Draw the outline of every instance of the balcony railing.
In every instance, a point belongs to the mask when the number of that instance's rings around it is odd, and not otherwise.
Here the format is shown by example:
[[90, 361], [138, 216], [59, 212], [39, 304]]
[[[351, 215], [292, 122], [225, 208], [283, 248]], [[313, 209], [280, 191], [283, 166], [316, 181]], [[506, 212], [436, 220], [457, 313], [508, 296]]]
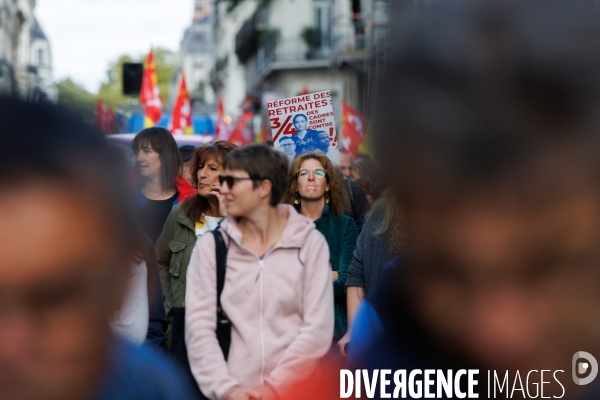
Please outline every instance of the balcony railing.
[[[257, 54], [257, 75], [261, 75], [269, 66], [276, 62], [297, 62], [321, 60], [327, 60], [332, 62], [344, 57], [366, 57], [369, 47], [364, 35], [351, 35], [349, 36], [339, 36], [335, 37], [326, 45], [315, 47], [308, 46], [304, 40], [300, 38], [294, 39], [282, 39], [269, 41], [259, 48]], [[298, 67], [303, 66], [298, 63]]]
[[269, 67], [272, 63], [279, 62], [298, 62], [312, 60], [325, 60], [329, 58], [330, 54], [330, 50], [329, 46], [321, 46], [317, 48], [309, 47], [302, 38], [295, 39], [285, 39], [273, 40], [266, 43], [258, 49], [257, 58], [257, 73], [259, 75]]

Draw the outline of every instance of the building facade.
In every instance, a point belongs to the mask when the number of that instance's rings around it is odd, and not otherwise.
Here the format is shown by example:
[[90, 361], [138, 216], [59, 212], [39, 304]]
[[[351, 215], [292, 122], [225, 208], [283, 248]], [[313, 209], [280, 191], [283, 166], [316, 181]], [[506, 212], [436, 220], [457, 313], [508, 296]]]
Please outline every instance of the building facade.
[[[383, 0], [273, 0], [264, 8], [256, 9], [236, 33], [235, 45], [237, 58], [244, 66], [246, 95], [262, 99], [263, 104], [274, 99], [292, 97], [305, 92], [331, 91], [338, 133], [342, 120], [342, 101], [364, 113], [368, 108], [370, 59], [386, 30], [388, 2]], [[268, 132], [268, 120], [263, 110], [263, 132]]]
[[38, 22], [34, 17], [34, 24], [31, 33], [30, 58], [30, 64], [31, 68], [35, 73], [35, 80], [34, 96], [46, 98], [53, 102], [57, 102], [58, 98], [58, 91], [53, 79], [53, 73], [52, 56], [50, 43]]
[[4, 94], [17, 95], [27, 99], [47, 98], [56, 102], [56, 89], [52, 81], [52, 63], [49, 43], [34, 15], [35, 0], [0, 0], [0, 92]]
[[244, 65], [238, 58], [236, 54], [236, 36], [246, 20], [252, 16], [257, 9], [257, 0], [245, 0], [234, 11], [228, 11], [226, 2], [220, 2], [215, 6], [214, 13], [213, 35], [215, 48], [215, 63], [210, 73], [210, 83], [217, 96], [222, 96], [225, 112], [234, 119], [242, 114], [242, 104], [246, 98], [247, 93], [246, 86], [246, 70]]
[[[179, 55], [180, 71], [184, 72], [188, 89], [195, 105], [215, 105], [215, 95], [210, 83], [210, 72], [214, 64], [214, 51], [212, 30], [213, 28], [213, 6], [211, 0], [195, 0], [194, 7], [195, 7], [194, 18], [190, 27], [186, 29], [180, 46]], [[179, 85], [179, 75], [175, 80], [174, 84]], [[178, 86], [170, 92], [177, 93]]]

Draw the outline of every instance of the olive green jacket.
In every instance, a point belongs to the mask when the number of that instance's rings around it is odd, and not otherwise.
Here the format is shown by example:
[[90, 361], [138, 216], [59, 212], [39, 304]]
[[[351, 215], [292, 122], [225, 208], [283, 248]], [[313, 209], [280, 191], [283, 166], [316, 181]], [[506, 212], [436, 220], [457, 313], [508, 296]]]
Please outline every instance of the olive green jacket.
[[186, 284], [186, 274], [191, 255], [196, 242], [195, 225], [193, 221], [186, 215], [182, 208], [182, 203], [175, 205], [170, 213], [166, 221], [162, 232], [155, 245], [155, 249], [158, 262], [163, 292], [165, 299], [165, 309], [168, 316], [173, 307], [184, 307]]

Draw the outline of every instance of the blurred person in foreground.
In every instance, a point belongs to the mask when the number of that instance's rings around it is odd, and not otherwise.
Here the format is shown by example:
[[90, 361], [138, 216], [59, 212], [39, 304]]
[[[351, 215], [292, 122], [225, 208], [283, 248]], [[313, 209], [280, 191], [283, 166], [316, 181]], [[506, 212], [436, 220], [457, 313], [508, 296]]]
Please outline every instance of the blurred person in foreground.
[[571, 376], [571, 362], [575, 352], [586, 351], [598, 357], [600, 353], [600, 139], [600, 10], [580, 1], [470, 1], [433, 4], [405, 24], [407, 29], [399, 34], [378, 89], [375, 141], [378, 158], [389, 175], [391, 185], [401, 194], [399, 205], [406, 223], [407, 244], [404, 257], [389, 268], [381, 286], [363, 302], [354, 322], [350, 352], [353, 362], [366, 368], [391, 368], [480, 369], [479, 398], [486, 396], [486, 370], [508, 372], [511, 387], [517, 372], [535, 371], [525, 384], [532, 395], [539, 390], [541, 370], [558, 371], [559, 384], [547, 371], [543, 395], [576, 399], [598, 399], [600, 379], [587, 386], [576, 386]]
[[[167, 337], [166, 333], [167, 323], [162, 290], [156, 255], [154, 249], [154, 244], [150, 238], [138, 228], [136, 253], [133, 260], [127, 293], [124, 301], [112, 323], [113, 330], [119, 334], [126, 337], [135, 343], [143, 343], [152, 345], [160, 349], [167, 349]], [[135, 183], [135, 171], [130, 149], [125, 145], [109, 142], [116, 152], [120, 154], [126, 167], [125, 173], [131, 178], [131, 182]]]
[[349, 203], [343, 188], [343, 181], [337, 174], [329, 158], [320, 152], [315, 151], [302, 154], [295, 159], [290, 170], [290, 183], [283, 202], [293, 205], [300, 214], [313, 221], [318, 231], [322, 233], [327, 242], [330, 256], [329, 260], [333, 282], [335, 319], [333, 340], [338, 341], [346, 332], [347, 328], [346, 305], [346, 280], [348, 267], [351, 261], [356, 245], [358, 234], [354, 220], [343, 213], [349, 209]]
[[4, 97], [0, 102], [0, 118], [4, 126], [0, 139], [0, 307], [0, 398], [4, 400], [137, 399], [188, 399], [186, 387], [170, 364], [149, 348], [137, 347], [111, 333], [110, 322], [123, 302], [137, 244], [138, 230], [135, 219], [125, 160], [106, 140], [78, 119], [51, 105], [25, 103]]
[[141, 131], [133, 138], [132, 149], [135, 155], [136, 167], [140, 180], [140, 186], [136, 197], [138, 208], [138, 215], [141, 228], [151, 239], [155, 243], [162, 231], [166, 220], [173, 206], [177, 204], [196, 192], [190, 184], [181, 176], [182, 170], [182, 158], [173, 135], [166, 129], [158, 127], [151, 127]]
[[254, 398], [271, 399], [284, 392], [285, 387], [314, 373], [319, 359], [325, 355], [330, 347], [334, 324], [333, 293], [327, 243], [309, 219], [301, 215], [290, 205], [280, 203], [288, 187], [288, 159], [284, 154], [261, 144], [253, 144], [234, 150], [224, 158], [220, 192], [224, 197], [228, 216], [221, 224], [217, 235], [222, 235], [227, 248], [225, 282], [221, 297], [221, 307], [231, 322], [231, 343], [228, 354], [224, 354], [217, 337], [216, 264], [216, 244], [214, 235], [205, 235], [198, 242], [188, 268], [186, 298], [186, 342], [192, 371], [204, 395], [211, 399], [229, 399], [233, 400]]

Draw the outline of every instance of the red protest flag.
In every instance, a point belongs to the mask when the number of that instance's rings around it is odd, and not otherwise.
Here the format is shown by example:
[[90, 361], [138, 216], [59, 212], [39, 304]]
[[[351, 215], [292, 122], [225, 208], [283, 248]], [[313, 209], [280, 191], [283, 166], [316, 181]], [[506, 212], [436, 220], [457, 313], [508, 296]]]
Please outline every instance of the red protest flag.
[[106, 108], [102, 99], [98, 99], [97, 104], [95, 115], [95, 123], [98, 128], [99, 129], [104, 133], [106, 133], [106, 123], [107, 113]]
[[109, 107], [106, 116], [105, 121], [106, 133], [109, 134], [114, 132], [115, 128], [116, 117], [112, 107]]
[[181, 81], [179, 90], [168, 126], [168, 130], [173, 134], [186, 134], [190, 135], [193, 134], [191, 102], [189, 94], [186, 87], [185, 77], [183, 71], [182, 72]]
[[253, 112], [246, 112], [239, 117], [239, 118], [235, 128], [232, 131], [228, 141], [237, 145], [240, 146], [252, 143], [254, 139], [253, 134], [252, 126]]
[[222, 94], [219, 94], [218, 103], [218, 114], [216, 128], [215, 138], [218, 140], [225, 140], [225, 141], [229, 140], [230, 134], [228, 130], [227, 124], [225, 122], [225, 112]]
[[343, 141], [342, 141], [344, 150], [349, 153], [354, 157], [356, 156], [359, 147], [364, 141], [367, 123], [367, 118], [344, 102], [342, 102], [343, 111], [342, 122], [342, 131]]
[[146, 60], [140, 94], [140, 103], [144, 105], [145, 109], [144, 127], [150, 127], [156, 125], [160, 119], [162, 110], [162, 101], [159, 90], [155, 64], [152, 50], [150, 50]]

